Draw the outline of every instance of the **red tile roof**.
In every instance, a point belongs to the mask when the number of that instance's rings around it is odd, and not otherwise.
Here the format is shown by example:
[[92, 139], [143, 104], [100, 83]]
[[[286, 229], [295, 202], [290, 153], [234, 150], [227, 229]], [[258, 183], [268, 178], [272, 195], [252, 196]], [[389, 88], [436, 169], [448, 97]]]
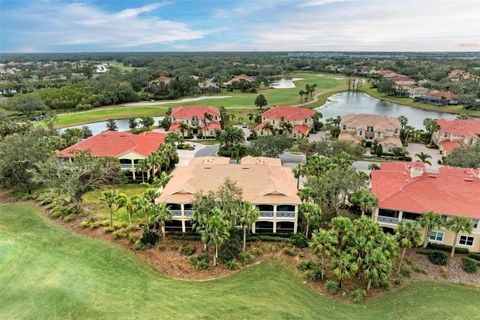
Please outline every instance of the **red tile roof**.
[[460, 136], [469, 137], [480, 135], [480, 120], [454, 120], [438, 119], [437, 121], [440, 127], [440, 132], [447, 132], [451, 134]]
[[173, 132], [174, 132], [180, 127], [181, 123], [179, 122], [175, 122], [171, 124], [168, 130], [168, 131]]
[[220, 131], [221, 129], [221, 124], [219, 122], [213, 121], [209, 121], [202, 129], [203, 131], [212, 130]]
[[441, 145], [442, 149], [448, 153], [461, 146], [459, 142], [446, 140], [440, 142], [440, 147]]
[[297, 107], [292, 107], [285, 106], [281, 107], [275, 107], [264, 112], [261, 116], [270, 119], [276, 119], [281, 120], [282, 118], [287, 121], [300, 120], [311, 118], [315, 114], [315, 110], [305, 108]]
[[[474, 218], [480, 218], [480, 175], [478, 170], [443, 167], [436, 173], [429, 173], [425, 171], [424, 164], [418, 163], [386, 163], [381, 165], [381, 169], [372, 171], [372, 191], [379, 199], [379, 207], [389, 209], [422, 213], [430, 210], [441, 214]], [[412, 166], [420, 170], [421, 175], [411, 177], [410, 170]]]
[[307, 125], [296, 125], [293, 127], [293, 131], [296, 131], [300, 133], [305, 135], [308, 134], [308, 133], [310, 129]]
[[[252, 130], [257, 131], [264, 128], [264, 126], [269, 122], [263, 122], [259, 124]], [[271, 130], [267, 129], [265, 129], [269, 131]]]
[[127, 132], [106, 131], [83, 140], [57, 153], [57, 157], [75, 157], [76, 152], [89, 150], [92, 156], [110, 156], [117, 157], [131, 151], [147, 157], [150, 153], [155, 152], [164, 141], [167, 134], [165, 133], [153, 132], [145, 132], [137, 135]]
[[431, 93], [431, 96], [436, 97], [443, 99], [449, 100], [453, 100], [455, 99], [457, 95], [451, 92], [447, 91], [438, 91], [440, 92], [435, 92]]
[[205, 113], [206, 113], [213, 116], [220, 116], [220, 112], [218, 108], [213, 107], [209, 106], [180, 106], [172, 110], [171, 115], [173, 117], [179, 118], [182, 119], [190, 119], [195, 116], [199, 119], [204, 119], [204, 117]]

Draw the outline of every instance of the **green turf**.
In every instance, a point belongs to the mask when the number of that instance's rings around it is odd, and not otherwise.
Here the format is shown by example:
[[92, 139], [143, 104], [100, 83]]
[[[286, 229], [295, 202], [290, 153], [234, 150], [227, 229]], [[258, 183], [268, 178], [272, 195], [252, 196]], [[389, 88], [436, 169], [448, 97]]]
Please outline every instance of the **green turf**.
[[465, 286], [424, 282], [411, 285], [360, 305], [340, 302], [328, 297], [320, 296], [306, 285], [292, 266], [276, 262], [268, 262], [252, 267], [220, 280], [201, 282], [180, 281], [164, 277], [124, 249], [104, 241], [79, 236], [61, 228], [46, 219], [32, 203], [0, 204], [0, 319], [208, 319], [404, 319], [478, 319], [479, 290]]
[[[314, 73], [304, 73], [293, 73], [290, 77], [304, 78], [304, 80], [295, 81], [297, 87], [286, 89], [263, 89], [256, 93], [225, 92], [219, 95], [229, 96], [223, 99], [208, 99], [208, 97], [202, 100], [189, 103], [216, 106], [226, 106], [236, 117], [234, 123], [248, 122], [248, 113], [256, 110], [254, 103], [255, 99], [258, 94], [264, 94], [270, 106], [281, 105], [295, 105], [300, 103], [298, 92], [302, 88], [307, 84], [317, 83], [317, 88], [316, 92], [321, 94], [318, 101], [307, 100], [308, 107], [317, 107], [323, 104], [328, 96], [346, 89], [346, 79], [335, 79], [335, 76], [329, 75], [324, 75], [320, 76]], [[107, 107], [85, 112], [71, 113], [59, 115], [56, 127], [61, 128], [65, 127], [110, 119], [123, 119], [132, 117], [153, 116], [163, 116], [168, 108], [188, 104], [185, 102], [169, 103], [165, 105], [165, 101], [159, 101], [159, 104], [152, 104], [146, 105]]]

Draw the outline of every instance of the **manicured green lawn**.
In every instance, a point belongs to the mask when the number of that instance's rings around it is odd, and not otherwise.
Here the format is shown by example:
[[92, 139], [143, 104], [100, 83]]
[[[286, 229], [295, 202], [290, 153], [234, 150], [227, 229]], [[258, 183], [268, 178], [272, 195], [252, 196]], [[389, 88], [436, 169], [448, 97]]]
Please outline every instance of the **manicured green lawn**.
[[310, 101], [308, 107], [317, 107], [323, 104], [328, 96], [346, 89], [346, 79], [337, 79], [332, 75], [324, 75], [320, 76], [314, 73], [304, 73], [293, 73], [289, 77], [296, 78], [304, 78], [304, 80], [295, 81], [297, 88], [281, 89], [263, 89], [256, 93], [225, 92], [219, 95], [230, 96], [223, 99], [205, 99], [191, 103], [183, 102], [164, 104], [156, 104], [129, 106], [122, 106], [103, 108], [85, 112], [72, 113], [59, 115], [56, 127], [60, 128], [70, 126], [111, 119], [123, 119], [132, 117], [153, 116], [160, 116], [164, 115], [169, 107], [174, 107], [187, 104], [198, 104], [216, 106], [226, 106], [236, 117], [234, 123], [246, 122], [248, 113], [256, 110], [254, 103], [255, 99], [258, 94], [264, 94], [270, 106], [279, 105], [295, 105], [300, 103], [298, 92], [302, 88], [308, 83], [310, 84], [317, 83], [317, 88], [316, 93], [322, 93], [318, 102]]
[[270, 262], [252, 267], [220, 280], [200, 282], [181, 281], [164, 277], [132, 254], [114, 244], [73, 234], [48, 221], [34, 205], [26, 203], [0, 205], [0, 319], [212, 319], [430, 319], [478, 319], [479, 290], [458, 285], [439, 284], [427, 282], [415, 284], [360, 305], [345, 303], [319, 295], [303, 283], [301, 278], [292, 266], [276, 262]]

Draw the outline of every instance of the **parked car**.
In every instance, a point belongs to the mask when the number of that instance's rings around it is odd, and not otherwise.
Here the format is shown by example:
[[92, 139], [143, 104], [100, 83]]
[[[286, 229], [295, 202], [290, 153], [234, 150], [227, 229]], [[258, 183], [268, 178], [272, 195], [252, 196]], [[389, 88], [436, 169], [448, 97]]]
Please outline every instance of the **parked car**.
[[243, 123], [242, 126], [242, 128], [248, 128], [248, 125], [245, 123]]

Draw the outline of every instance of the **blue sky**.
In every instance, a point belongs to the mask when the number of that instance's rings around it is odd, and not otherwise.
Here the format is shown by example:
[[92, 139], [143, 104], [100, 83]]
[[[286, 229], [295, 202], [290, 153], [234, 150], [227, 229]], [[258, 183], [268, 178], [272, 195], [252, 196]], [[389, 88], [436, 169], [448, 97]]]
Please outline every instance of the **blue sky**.
[[53, 0], [0, 0], [0, 52], [66, 52], [89, 51], [290, 51], [298, 50], [383, 51], [480, 51], [480, 0], [306, 0], [302, 1], [284, 0], [203, 1], [177, 0], [153, 1], [87, 0], [79, 1]]

